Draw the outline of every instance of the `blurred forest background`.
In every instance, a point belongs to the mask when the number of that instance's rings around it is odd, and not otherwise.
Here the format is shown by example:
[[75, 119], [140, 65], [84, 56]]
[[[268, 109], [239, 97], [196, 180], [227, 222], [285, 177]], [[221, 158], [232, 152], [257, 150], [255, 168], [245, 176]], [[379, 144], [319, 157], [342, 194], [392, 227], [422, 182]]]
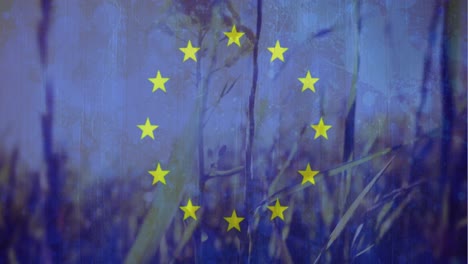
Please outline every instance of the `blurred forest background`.
[[[221, 0], [108, 0], [104, 1], [0, 0], [0, 8], [0, 212], [0, 263], [403, 263], [467, 263], [467, 2], [462, 0], [353, 1]], [[160, 127], [155, 132], [155, 140], [140, 139], [141, 131], [136, 127], [148, 117]], [[149, 173], [159, 161], [170, 172], [166, 177], [167, 185], [153, 185]], [[266, 208], [278, 198], [287, 207], [284, 220], [270, 221], [271, 212]], [[189, 198], [200, 207], [197, 220], [184, 220], [180, 208]], [[311, 126], [322, 117], [331, 126], [327, 139], [315, 139]], [[301, 185], [300, 171], [308, 164], [320, 172], [314, 185]], [[166, 83], [167, 92], [151, 92], [152, 85], [148, 80], [158, 72], [171, 79]], [[278, 39], [287, 50], [284, 62], [270, 62], [271, 54], [268, 50]], [[183, 54], [178, 50], [190, 41], [199, 48], [196, 61], [182, 62]], [[225, 34], [234, 25], [244, 34], [240, 46], [228, 46]], [[244, 218], [240, 230], [227, 231], [226, 217], [234, 210]], [[317, 79], [316, 92], [302, 91], [299, 80], [309, 71]]]

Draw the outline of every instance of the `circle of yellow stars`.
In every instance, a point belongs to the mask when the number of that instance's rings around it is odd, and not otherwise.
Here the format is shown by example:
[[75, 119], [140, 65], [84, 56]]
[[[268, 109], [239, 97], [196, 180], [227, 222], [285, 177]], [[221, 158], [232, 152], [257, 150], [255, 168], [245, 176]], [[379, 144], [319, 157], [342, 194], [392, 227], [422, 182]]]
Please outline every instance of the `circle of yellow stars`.
[[[276, 40], [275, 45], [266, 49], [271, 53], [270, 64], [277, 60], [285, 62], [285, 54], [289, 49], [281, 45], [280, 41]], [[160, 70], [157, 69], [156, 76], [148, 79], [153, 85], [152, 94], [160, 90], [166, 93], [166, 83], [171, 79], [168, 77], [163, 77]], [[236, 25], [232, 25], [231, 31], [224, 32], [225, 37], [228, 39], [227, 46], [236, 45], [242, 48], [241, 40], [245, 33], [237, 30]], [[197, 62], [197, 54], [200, 50], [200, 47], [195, 47], [189, 39], [186, 46], [178, 49], [183, 53], [183, 62], [190, 60]], [[166, 186], [166, 176], [171, 172], [168, 170], [163, 170], [160, 163], [158, 162], [155, 170], [149, 170], [148, 172], [153, 178], [152, 186], [159, 182]], [[147, 117], [145, 123], [137, 126], [141, 131], [141, 135], [140, 139], [142, 140], [148, 137], [155, 140], [154, 132], [159, 126], [151, 123], [150, 118]], [[227, 231], [233, 230], [241, 231], [241, 222], [246, 218], [238, 216], [236, 210], [233, 210], [231, 216], [223, 217], [227, 224]], [[302, 84], [302, 92], [309, 90], [315, 93], [315, 85], [319, 80], [319, 78], [313, 77], [308, 69], [304, 77], [297, 78]], [[326, 124], [321, 116], [317, 124], [311, 124], [310, 127], [315, 130], [314, 140], [320, 137], [322, 137], [328, 140], [328, 136], [327, 131], [333, 127]], [[311, 169], [310, 163], [307, 163], [306, 168], [297, 172], [303, 177], [301, 185], [309, 183], [315, 185], [315, 177], [321, 173]], [[273, 205], [266, 208], [271, 211], [271, 221], [277, 218], [285, 220], [284, 212], [288, 209], [288, 206], [282, 206], [278, 198]], [[194, 205], [189, 197], [187, 204], [179, 207], [184, 212], [183, 220], [190, 218], [197, 220], [197, 212], [201, 206]]]

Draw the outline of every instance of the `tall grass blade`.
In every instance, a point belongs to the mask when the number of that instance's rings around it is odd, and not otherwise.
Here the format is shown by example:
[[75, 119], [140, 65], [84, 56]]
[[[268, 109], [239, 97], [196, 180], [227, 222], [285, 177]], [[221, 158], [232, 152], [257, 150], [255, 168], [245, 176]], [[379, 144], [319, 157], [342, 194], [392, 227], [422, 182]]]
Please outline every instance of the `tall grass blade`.
[[279, 244], [281, 251], [281, 255], [280, 260], [281, 258], [281, 263], [290, 263], [292, 264], [293, 262], [291, 254], [286, 244], [285, 240], [281, 239], [281, 237], [279, 236], [277, 236], [277, 240]]
[[[181, 255], [182, 251], [191, 238], [193, 238], [193, 235], [200, 222], [198, 221], [190, 221], [190, 222], [185, 228], [184, 232], [180, 241], [176, 248], [174, 256], [177, 257]], [[201, 216], [203, 212], [201, 210], [204, 210], [202, 209], [198, 212]]]
[[195, 167], [193, 154], [196, 150], [197, 134], [192, 132], [197, 131], [197, 111], [193, 111], [194, 115], [190, 122], [183, 131], [185, 131], [180, 140], [176, 140], [174, 145], [169, 164], [170, 174], [170, 178], [168, 178], [168, 184], [162, 188], [158, 188], [155, 193], [153, 204], [143, 222], [136, 239], [126, 258], [125, 263], [148, 263], [157, 250], [159, 243], [171, 221], [174, 215], [178, 210], [184, 187], [190, 178], [188, 175], [192, 175], [195, 170]]
[[356, 231], [351, 244], [352, 248], [354, 246], [360, 233], [361, 232], [364, 225], [362, 224], [360, 224], [356, 230]]
[[378, 214], [377, 217], [376, 221], [376, 225], [378, 226], [383, 222], [384, 218], [392, 208], [393, 204], [393, 200], [392, 200], [388, 202], [387, 202], [382, 208]]
[[393, 161], [394, 157], [392, 157], [388, 163], [385, 166], [371, 181], [358, 196], [355, 201], [354, 201], [340, 220], [330, 236], [329, 240], [327, 244], [326, 249], [328, 249], [336, 239], [343, 230], [350, 219], [353, 215], [357, 208], [363, 200], [365, 196], [375, 184], [391, 163]]
[[382, 224], [379, 230], [379, 234], [377, 240], [378, 241], [380, 241], [383, 237], [390, 229], [393, 223], [402, 213], [404, 209], [408, 204], [410, 201], [412, 197], [411, 192], [405, 199], [397, 208], [394, 212], [391, 213], [388, 217]]
[[[356, 160], [350, 162], [344, 163], [335, 168], [323, 171], [316, 175], [316, 178], [319, 178], [321, 176], [332, 176], [340, 174], [344, 171], [350, 169], [391, 152], [399, 149], [402, 145], [394, 147], [388, 148]], [[256, 209], [257, 209], [266, 204], [273, 202], [276, 198], [280, 196], [284, 197], [294, 193], [310, 187], [315, 185], [303, 185], [299, 184], [293, 184], [285, 187], [281, 189], [270, 195], [259, 204], [257, 205]]]
[[355, 258], [365, 253], [371, 249], [376, 245], [374, 244], [372, 244], [370, 245], [355, 255], [354, 258]]
[[[372, 187], [374, 186], [378, 179], [382, 176], [385, 171], [389, 166], [393, 160], [395, 156], [393, 156], [390, 160], [384, 167], [371, 181], [358, 196], [348, 209], [340, 220], [335, 228], [332, 232], [330, 236], [326, 246], [323, 251], [328, 250], [333, 243], [339, 236], [344, 229], [351, 218], [354, 214], [356, 210]], [[320, 253], [314, 263], [318, 263], [321, 253]]]

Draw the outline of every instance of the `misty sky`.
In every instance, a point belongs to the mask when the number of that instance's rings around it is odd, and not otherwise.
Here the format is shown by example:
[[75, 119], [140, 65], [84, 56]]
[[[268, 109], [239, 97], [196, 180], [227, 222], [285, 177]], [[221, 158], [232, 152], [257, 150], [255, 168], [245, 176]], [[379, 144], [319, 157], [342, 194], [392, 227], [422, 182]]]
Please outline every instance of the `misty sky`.
[[[168, 160], [174, 140], [179, 136], [194, 109], [198, 92], [195, 87], [195, 61], [182, 62], [183, 54], [178, 50], [190, 40], [195, 41], [197, 27], [184, 24], [184, 14], [171, 12], [165, 1], [77, 1], [56, 1], [49, 41], [50, 63], [47, 73], [53, 85], [55, 96], [55, 148], [65, 150], [70, 157], [70, 166], [85, 168], [104, 176], [128, 170], [143, 171], [154, 168], [153, 163]], [[357, 35], [353, 1], [294, 1], [265, 1], [262, 32], [259, 47], [259, 85], [257, 101], [259, 145], [271, 145], [280, 131], [288, 131], [293, 139], [303, 125], [319, 122], [321, 106], [326, 120], [333, 126], [328, 139], [339, 145], [343, 138], [344, 118], [358, 47], [361, 61], [358, 83], [356, 141], [367, 139], [360, 131], [378, 130], [381, 135], [390, 136], [395, 144], [412, 138], [414, 131], [413, 114], [419, 103], [419, 94], [433, 2], [424, 0], [400, 1], [364, 1], [361, 12], [363, 19], [361, 36]], [[40, 16], [38, 1], [10, 0], [0, 2], [0, 74], [2, 81], [0, 92], [0, 131], [3, 147], [19, 146], [22, 161], [34, 168], [42, 168], [40, 117], [44, 110], [44, 77], [40, 66], [36, 38], [36, 29]], [[232, 91], [213, 112], [206, 126], [207, 147], [215, 149], [225, 143], [231, 151], [241, 149], [244, 135], [240, 130], [246, 126], [246, 109], [252, 76], [251, 53], [241, 56], [231, 67], [225, 67], [211, 78], [209, 106], [213, 105], [224, 84], [239, 79]], [[254, 31], [255, 14], [249, 1], [233, 1], [240, 14], [240, 23]], [[240, 50], [234, 45], [227, 47], [223, 34], [207, 36], [206, 41], [221, 41], [216, 52], [221, 63]], [[147, 116], [160, 127], [155, 132], [155, 140], [140, 140], [140, 131], [136, 125], [144, 123]], [[317, 93], [300, 93], [301, 85], [297, 78], [304, 77], [307, 70], [320, 79], [316, 86]], [[152, 85], [147, 79], [155, 76], [158, 70], [171, 80], [166, 83], [167, 93], [151, 93]], [[289, 49], [285, 54], [285, 63], [270, 62], [271, 55], [266, 48], [273, 46], [276, 40]], [[429, 103], [438, 101], [438, 65], [436, 61], [429, 85]], [[310, 37], [324, 28], [332, 28], [331, 32], [319, 38]], [[428, 113], [426, 130], [436, 125]], [[408, 124], [404, 130], [397, 129], [395, 123]], [[208, 62], [203, 60], [201, 69], [206, 70]], [[437, 59], [439, 49], [435, 47], [433, 55]], [[229, 31], [230, 27], [221, 26], [220, 31]], [[435, 44], [439, 48], [440, 33]], [[308, 134], [312, 140], [313, 133], [311, 129]]]

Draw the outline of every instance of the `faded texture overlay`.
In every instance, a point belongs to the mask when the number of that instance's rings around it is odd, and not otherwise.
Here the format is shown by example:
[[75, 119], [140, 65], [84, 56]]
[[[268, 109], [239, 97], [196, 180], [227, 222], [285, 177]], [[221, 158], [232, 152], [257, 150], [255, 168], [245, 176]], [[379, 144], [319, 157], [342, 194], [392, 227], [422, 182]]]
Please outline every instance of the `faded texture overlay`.
[[466, 1], [448, 0], [367, 1], [205, 0], [111, 0], [105, 1], [1, 0], [0, 11], [0, 263], [432, 263], [467, 263], [467, 96]]

